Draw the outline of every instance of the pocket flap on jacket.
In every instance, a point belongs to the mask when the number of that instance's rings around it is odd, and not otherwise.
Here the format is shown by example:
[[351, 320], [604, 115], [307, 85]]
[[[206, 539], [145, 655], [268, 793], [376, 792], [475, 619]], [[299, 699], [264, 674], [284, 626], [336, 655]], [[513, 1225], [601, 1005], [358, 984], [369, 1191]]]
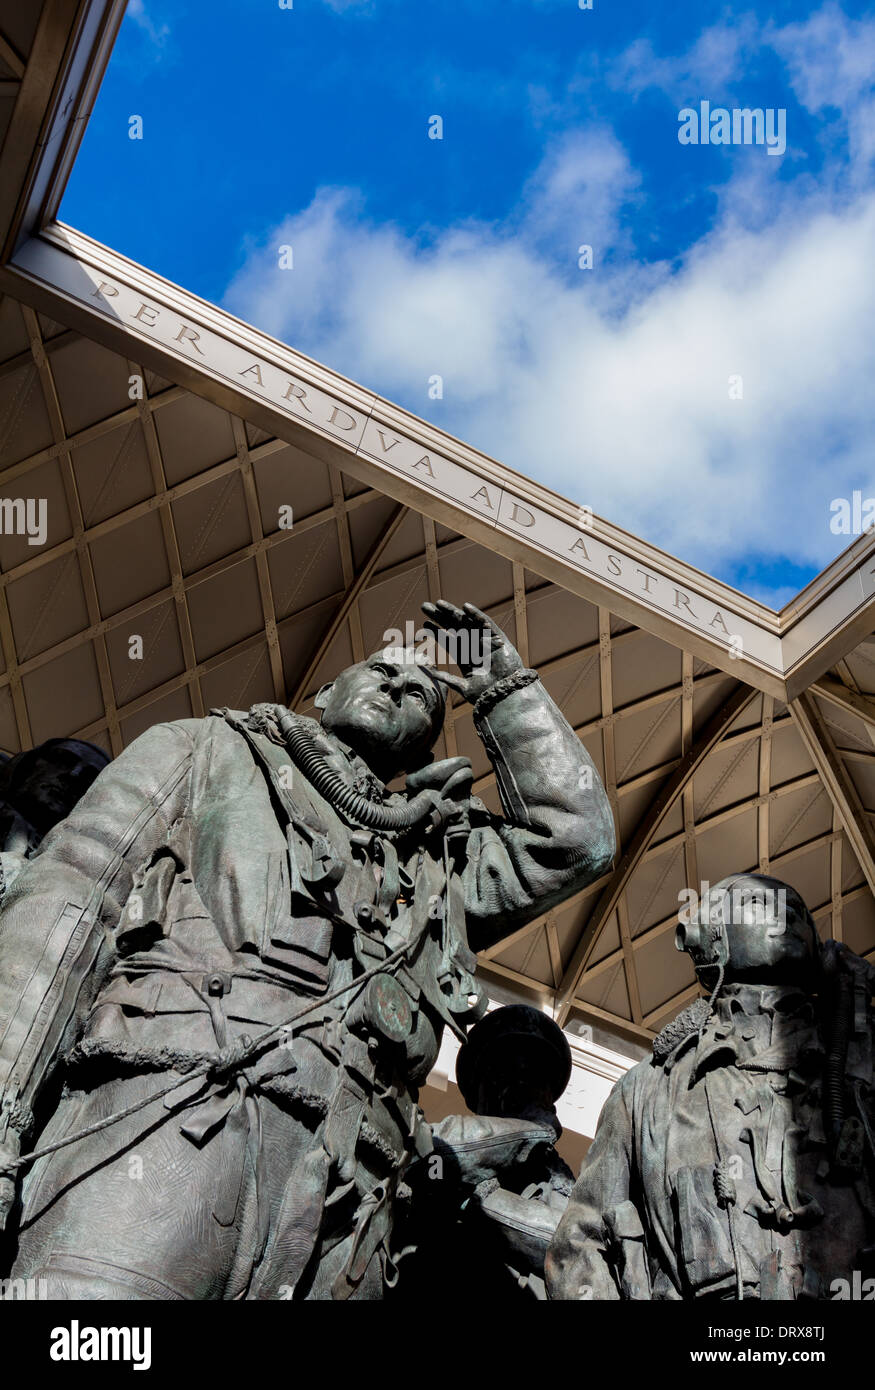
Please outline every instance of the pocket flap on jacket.
[[619, 1204], [605, 1213], [605, 1224], [613, 1239], [618, 1242], [625, 1240], [644, 1240], [644, 1230], [639, 1211], [632, 1201], [628, 1200]]
[[674, 1184], [680, 1249], [686, 1276], [693, 1293], [735, 1273], [735, 1264], [729, 1238], [728, 1217], [716, 1204], [713, 1165], [698, 1167], [685, 1167], [677, 1171]]
[[316, 917], [295, 918], [289, 914], [279, 914], [271, 929], [270, 938], [274, 944], [290, 949], [300, 950], [322, 961], [326, 961], [330, 958], [333, 930], [333, 923], [327, 919]]
[[143, 1013], [150, 1015], [155, 1013], [162, 986], [161, 976], [155, 974], [139, 976], [120, 976], [112, 980], [100, 993], [94, 1003], [95, 1008], [107, 1004], [114, 1004], [134, 1008]]

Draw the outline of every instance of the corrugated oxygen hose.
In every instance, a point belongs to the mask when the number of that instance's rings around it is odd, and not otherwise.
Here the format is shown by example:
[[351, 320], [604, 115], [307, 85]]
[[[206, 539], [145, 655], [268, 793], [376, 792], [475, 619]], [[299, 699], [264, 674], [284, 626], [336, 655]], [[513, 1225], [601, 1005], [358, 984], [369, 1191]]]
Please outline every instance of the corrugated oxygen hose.
[[832, 1003], [829, 1044], [824, 1077], [824, 1109], [828, 1135], [834, 1148], [838, 1141], [846, 1115], [845, 1086], [845, 1075], [853, 1009], [853, 979], [840, 966], [832, 984]]
[[279, 715], [278, 723], [293, 762], [319, 793], [333, 806], [371, 830], [396, 832], [410, 829], [430, 817], [434, 826], [442, 820], [433, 791], [424, 790], [403, 806], [387, 807], [374, 802], [348, 785], [339, 774], [330, 767], [315, 745], [312, 736], [303, 724], [287, 711]]

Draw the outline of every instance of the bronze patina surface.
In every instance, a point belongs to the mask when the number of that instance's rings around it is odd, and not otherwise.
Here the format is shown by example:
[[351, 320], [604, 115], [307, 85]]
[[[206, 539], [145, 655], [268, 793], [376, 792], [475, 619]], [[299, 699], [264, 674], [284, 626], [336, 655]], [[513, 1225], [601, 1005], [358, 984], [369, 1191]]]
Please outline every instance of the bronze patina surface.
[[571, 1077], [571, 1049], [561, 1029], [539, 1009], [515, 1003], [491, 1012], [472, 1028], [456, 1059], [456, 1078], [470, 1114], [450, 1115], [432, 1126], [434, 1152], [417, 1160], [409, 1171], [410, 1197], [401, 1232], [405, 1250], [396, 1295], [399, 1300], [427, 1306], [446, 1298], [449, 1288], [460, 1307], [484, 1297], [503, 1303], [545, 1301], [544, 1262], [548, 1245], [571, 1194], [575, 1177], [554, 1147], [562, 1132], [555, 1108]]
[[[379, 1298], [393, 1274], [393, 1209], [406, 1167], [433, 1142], [417, 1106], [418, 1089], [433, 1065], [445, 1026], [463, 1038], [486, 1004], [474, 977], [476, 954], [606, 871], [615, 847], [608, 800], [585, 748], [503, 633], [477, 609], [442, 603], [425, 607], [437, 632], [478, 634], [483, 661], [428, 669], [405, 653], [380, 653], [345, 671], [318, 693], [321, 724], [271, 704], [152, 727], [106, 768], [66, 821], [51, 831], [8, 892], [0, 920], [0, 1188], [14, 1278], [43, 1278], [51, 1297], [162, 1299]], [[448, 685], [474, 705], [474, 723], [493, 764], [505, 815], [497, 818], [471, 795], [471, 764], [463, 757], [432, 763]], [[387, 787], [406, 773], [403, 792]]]
[[757, 875], [736, 875], [711, 888], [694, 915], [678, 927], [677, 945], [689, 952], [711, 999], [700, 998], [664, 1029], [654, 1043], [653, 1058], [632, 1068], [614, 1088], [601, 1114], [598, 1130], [547, 1256], [547, 1284], [551, 1299], [691, 1300], [696, 1299], [822, 1300], [839, 1297], [875, 1272], [875, 1108], [872, 1085], [872, 968], [842, 944], [819, 941], [812, 917], [799, 894], [785, 883]]

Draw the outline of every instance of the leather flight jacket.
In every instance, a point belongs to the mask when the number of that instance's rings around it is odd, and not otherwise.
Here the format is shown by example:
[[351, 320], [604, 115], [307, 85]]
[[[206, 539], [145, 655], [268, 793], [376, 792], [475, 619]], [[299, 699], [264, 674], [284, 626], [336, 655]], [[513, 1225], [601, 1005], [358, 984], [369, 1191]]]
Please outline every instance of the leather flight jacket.
[[[420, 1142], [416, 1093], [435, 1062], [444, 1025], [461, 1036], [485, 1006], [474, 976], [475, 952], [564, 899], [607, 867], [614, 849], [609, 807], [586, 752], [532, 672], [474, 711], [476, 726], [496, 769], [506, 820], [471, 798], [454, 824], [395, 834], [374, 833], [340, 814], [292, 763], [272, 705], [152, 727], [103, 771], [70, 816], [49, 834], [8, 892], [0, 919], [0, 1144], [17, 1143], [27, 1134], [42, 1087], [57, 1065], [179, 1072], [291, 1019], [286, 1036], [245, 1068], [247, 1086], [263, 1086], [320, 1112], [333, 1169], [347, 1175], [360, 1148], [367, 1148], [368, 1172], [397, 1174]], [[312, 721], [305, 721], [340, 775], [375, 798], [386, 795], [364, 764]], [[213, 1118], [225, 1102], [219, 1086], [203, 1103]]]

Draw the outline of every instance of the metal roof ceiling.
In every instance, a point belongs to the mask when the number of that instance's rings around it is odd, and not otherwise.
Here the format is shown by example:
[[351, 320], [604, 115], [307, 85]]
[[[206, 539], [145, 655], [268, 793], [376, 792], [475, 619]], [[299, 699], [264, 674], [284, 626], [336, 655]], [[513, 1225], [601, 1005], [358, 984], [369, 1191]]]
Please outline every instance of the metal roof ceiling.
[[[590, 527], [572, 504], [86, 238], [50, 222], [52, 211], [119, 15], [117, 4], [46, 4], [35, 38], [5, 0], [0, 9], [0, 120], [14, 123], [0, 153], [0, 178], [17, 179], [15, 200], [0, 201], [6, 250], [0, 281], [0, 486], [5, 498], [46, 499], [49, 533], [40, 547], [21, 535], [0, 535], [0, 746], [11, 752], [55, 734], [88, 737], [115, 753], [154, 722], [280, 698], [308, 713], [317, 686], [414, 619], [426, 597], [476, 601], [507, 630], [585, 742], [606, 784], [621, 844], [614, 872], [482, 957], [482, 967], [557, 1005], [562, 1022], [579, 1017], [643, 1039], [661, 1026], [697, 992], [689, 961], [672, 946], [679, 891], [737, 870], [765, 870], [793, 883], [813, 909], [820, 928], [864, 954], [875, 950], [875, 856], [870, 807], [875, 807], [875, 656], [871, 534], [863, 537], [779, 615], [596, 517]], [[444, 733], [445, 750], [472, 758], [479, 795], [498, 811], [496, 788], [466, 705], [453, 704]], [[38, 36], [55, 55], [54, 77], [30, 88], [47, 93], [41, 119], [18, 120]], [[293, 509], [293, 529], [280, 527], [283, 506]], [[142, 637], [143, 659], [130, 658], [134, 636]], [[25, 169], [18, 146], [33, 141]]]

